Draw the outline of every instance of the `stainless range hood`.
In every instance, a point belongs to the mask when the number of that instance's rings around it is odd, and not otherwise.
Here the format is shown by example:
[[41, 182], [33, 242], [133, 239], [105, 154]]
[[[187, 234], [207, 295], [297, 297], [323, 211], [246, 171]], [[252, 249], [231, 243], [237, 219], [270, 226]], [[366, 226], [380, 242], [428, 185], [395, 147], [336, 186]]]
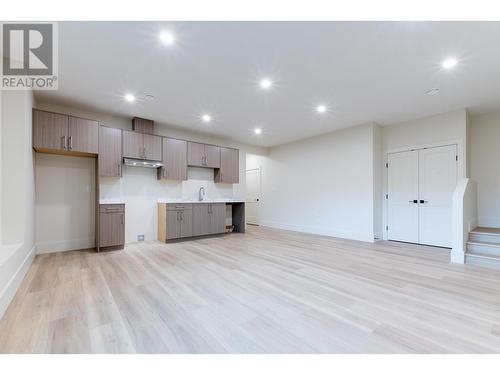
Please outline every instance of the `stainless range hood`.
[[124, 165], [129, 166], [133, 166], [151, 168], [157, 169], [163, 166], [163, 163], [158, 161], [152, 160], [139, 159], [129, 158], [124, 157], [123, 160]]

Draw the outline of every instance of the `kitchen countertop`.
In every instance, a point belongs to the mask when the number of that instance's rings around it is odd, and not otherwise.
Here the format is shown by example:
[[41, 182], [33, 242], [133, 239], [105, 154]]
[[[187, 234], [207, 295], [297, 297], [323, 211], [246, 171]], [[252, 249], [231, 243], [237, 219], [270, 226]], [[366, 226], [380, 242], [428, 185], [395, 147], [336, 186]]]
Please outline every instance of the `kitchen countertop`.
[[209, 198], [202, 201], [186, 199], [179, 198], [179, 199], [166, 198], [164, 199], [158, 199], [158, 203], [174, 203], [172, 204], [178, 203], [185, 204], [206, 203], [244, 203], [244, 201], [240, 199], [222, 199], [224, 198], [211, 199]]
[[117, 199], [101, 199], [99, 202], [99, 204], [125, 204], [125, 202], [121, 200]]

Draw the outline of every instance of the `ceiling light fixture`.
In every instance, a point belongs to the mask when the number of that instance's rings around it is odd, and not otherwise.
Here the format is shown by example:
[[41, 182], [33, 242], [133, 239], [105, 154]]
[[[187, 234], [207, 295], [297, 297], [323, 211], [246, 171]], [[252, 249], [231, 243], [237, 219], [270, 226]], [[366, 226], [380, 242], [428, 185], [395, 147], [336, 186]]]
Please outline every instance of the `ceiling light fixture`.
[[255, 134], [260, 135], [262, 133], [262, 129], [260, 128], [255, 128], [254, 131]]
[[132, 94], [126, 94], [124, 97], [127, 102], [134, 102], [136, 99], [134, 95]]
[[162, 43], [166, 45], [173, 45], [175, 41], [175, 37], [174, 36], [171, 32], [167, 31], [164, 31], [160, 33], [159, 38]]
[[260, 82], [260, 87], [263, 89], [269, 89], [272, 85], [272, 81], [268, 79], [262, 79]]
[[433, 88], [429, 89], [429, 90], [424, 93], [431, 96], [438, 94], [440, 90], [438, 89], [440, 88]]
[[320, 113], [325, 113], [327, 111], [327, 107], [324, 105], [318, 105], [317, 108], [317, 112]]
[[203, 122], [206, 122], [207, 123], [211, 121], [211, 116], [207, 114], [204, 114], [201, 118]]
[[448, 70], [454, 68], [457, 64], [458, 63], [457, 59], [456, 59], [452, 57], [445, 59], [442, 64], [442, 66], [443, 68]]

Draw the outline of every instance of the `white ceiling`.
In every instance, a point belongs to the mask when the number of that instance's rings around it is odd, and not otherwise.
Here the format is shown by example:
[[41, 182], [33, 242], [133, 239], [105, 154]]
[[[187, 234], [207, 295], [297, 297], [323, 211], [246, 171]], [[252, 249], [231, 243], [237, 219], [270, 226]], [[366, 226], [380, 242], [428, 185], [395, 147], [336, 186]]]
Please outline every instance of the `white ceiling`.
[[[264, 146], [271, 146], [370, 121], [389, 124], [466, 107], [476, 111], [483, 111], [495, 106], [500, 95], [500, 22], [162, 22], [65, 22], [59, 24], [59, 91], [38, 92], [38, 98], [116, 114], [145, 117], [163, 123], [231, 138], [241, 142]], [[176, 37], [176, 44], [170, 47], [159, 43], [158, 32], [164, 29], [172, 30]], [[157, 100], [128, 103], [122, 99], [127, 91], [136, 95], [153, 94]], [[448, 71], [442, 69], [440, 64], [449, 55], [460, 59], [455, 69]], [[276, 82], [271, 90], [265, 91], [259, 88], [258, 81], [265, 76]], [[329, 112], [321, 115], [314, 111], [317, 104], [327, 104]], [[214, 118], [210, 124], [202, 123], [198, 117], [207, 112]], [[434, 96], [425, 95], [426, 90], [438, 87], [441, 93]], [[256, 126], [263, 128], [263, 135], [252, 134]]]

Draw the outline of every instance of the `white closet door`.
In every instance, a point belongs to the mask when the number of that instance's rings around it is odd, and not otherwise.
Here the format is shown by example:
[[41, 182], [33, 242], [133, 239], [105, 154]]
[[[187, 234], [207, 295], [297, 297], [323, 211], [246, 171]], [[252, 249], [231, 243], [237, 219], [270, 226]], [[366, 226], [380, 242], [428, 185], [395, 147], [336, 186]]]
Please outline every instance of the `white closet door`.
[[419, 239], [419, 204], [413, 202], [418, 199], [418, 150], [388, 154], [388, 239], [400, 241], [418, 243]]
[[451, 247], [452, 237], [451, 229], [452, 227], [452, 197], [457, 181], [457, 165], [456, 158], [457, 152], [456, 145], [450, 145], [419, 150], [419, 221], [420, 243], [437, 246]]
[[248, 224], [259, 225], [260, 221], [259, 219], [260, 213], [261, 187], [261, 168], [246, 170], [246, 203], [245, 207], [246, 215], [246, 223]]

